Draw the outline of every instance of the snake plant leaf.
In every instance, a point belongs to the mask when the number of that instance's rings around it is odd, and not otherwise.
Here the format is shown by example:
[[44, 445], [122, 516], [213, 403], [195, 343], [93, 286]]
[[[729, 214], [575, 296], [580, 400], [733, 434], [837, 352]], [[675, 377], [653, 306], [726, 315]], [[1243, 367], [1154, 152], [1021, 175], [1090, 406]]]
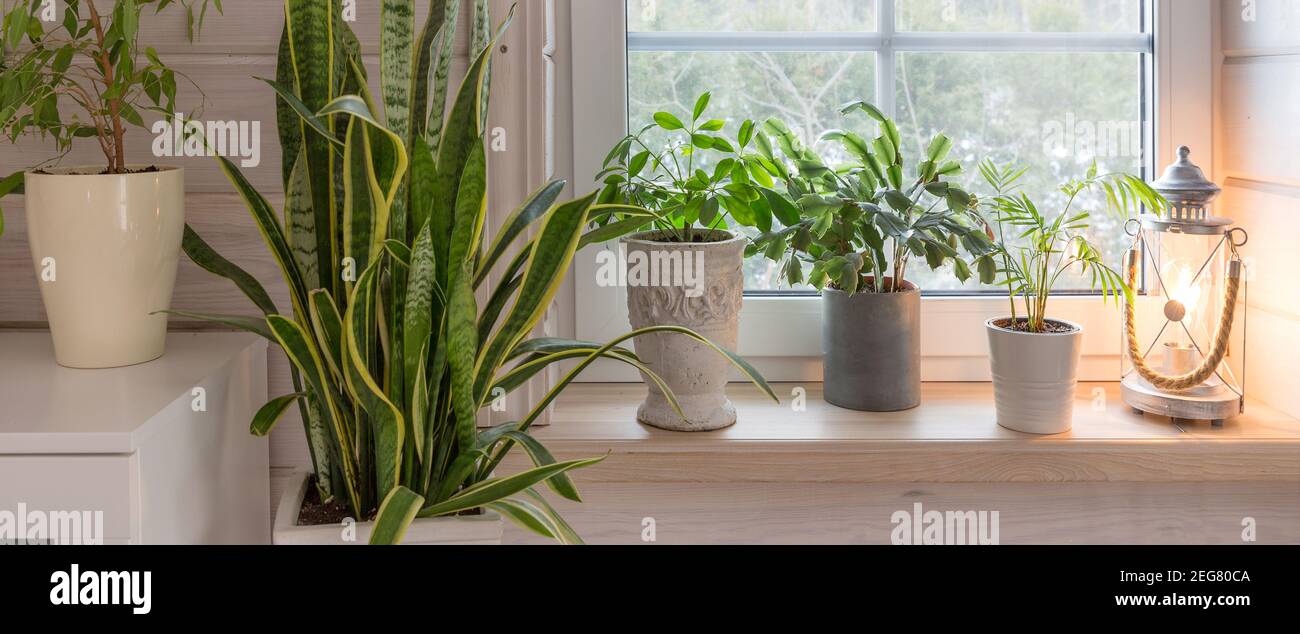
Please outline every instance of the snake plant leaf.
[[344, 184], [343, 211], [343, 254], [358, 271], [369, 267], [372, 247], [375, 241], [376, 230], [375, 219], [375, 207], [372, 197], [366, 148], [367, 141], [364, 122], [356, 119], [349, 121], [346, 130], [346, 141], [344, 150], [342, 179]]
[[408, 167], [408, 155], [401, 137], [383, 125], [376, 119], [367, 103], [360, 97], [353, 95], [345, 95], [332, 101], [319, 111], [318, 115], [345, 114], [369, 124], [367, 129], [388, 141], [388, 148], [393, 154], [395, 161], [391, 170], [378, 171], [374, 167], [374, 160], [377, 150], [371, 148], [371, 160], [369, 164], [371, 171], [372, 188], [376, 188], [386, 205], [391, 208]]
[[597, 458], [582, 459], [559, 462], [526, 470], [510, 476], [488, 479], [467, 488], [441, 502], [429, 505], [420, 510], [418, 517], [434, 517], [476, 508], [503, 499], [527, 489], [556, 475], [597, 464], [606, 458], [602, 456]]
[[[285, 22], [296, 95], [309, 111], [317, 111], [331, 101], [335, 84], [336, 27], [335, 20], [341, 17], [330, 0], [285, 0]], [[300, 118], [300, 136], [305, 150], [302, 154], [306, 162], [317, 235], [334, 236], [336, 232], [334, 214], [335, 200], [332, 151], [330, 146], [332, 135], [308, 134], [308, 120]], [[337, 247], [331, 237], [328, 249], [318, 244], [318, 270], [324, 276], [338, 259]]]
[[487, 201], [487, 168], [485, 151], [482, 142], [473, 145], [469, 152], [458, 190], [449, 256], [451, 263], [456, 264], [463, 262], [472, 263], [476, 260], [486, 215]]
[[[301, 125], [297, 114], [289, 103], [283, 100], [276, 100], [277, 127], [282, 155], [282, 182], [289, 182], [294, 166], [298, 161], [302, 145]], [[294, 86], [296, 81], [287, 29], [282, 27], [277, 58], [276, 82], [283, 86]]]
[[550, 522], [550, 530], [556, 535], [556, 539], [565, 545], [582, 545], [583, 541], [577, 533], [562, 517], [544, 497], [534, 488], [530, 488], [523, 493], [529, 498]]
[[725, 358], [749, 380], [775, 402], [779, 403], [779, 399], [764, 377], [744, 359], [735, 353], [725, 349], [698, 333], [685, 327], [669, 325], [661, 325], [642, 328], [625, 334], [609, 342], [571, 369], [534, 407], [528, 416], [521, 421], [521, 430], [526, 430], [575, 378], [592, 363], [622, 342], [642, 336], [658, 333], [677, 334], [691, 338], [713, 349]]
[[296, 393], [274, 398], [259, 409], [250, 425], [250, 431], [254, 436], [263, 437], [268, 435], [282, 416], [289, 406], [306, 397], [306, 393]]
[[428, 413], [430, 406], [430, 401], [426, 375], [427, 371], [427, 364], [423, 360], [429, 357], [430, 339], [427, 334], [418, 352], [418, 358], [422, 360], [408, 376], [413, 376], [413, 380], [407, 391], [411, 399], [410, 417], [407, 421], [409, 428], [411, 440], [416, 457], [423, 463], [427, 455], [425, 445]]
[[513, 498], [507, 498], [483, 505], [488, 509], [493, 511], [510, 520], [518, 526], [547, 538], [559, 541], [559, 537], [552, 529], [552, 522], [545, 516], [541, 510], [529, 502]]
[[310, 188], [310, 180], [305, 159], [300, 155], [285, 186], [284, 224], [286, 228], [286, 239], [307, 289], [319, 288], [323, 285], [319, 266], [317, 234], [315, 224], [316, 220]]
[[160, 311], [170, 315], [232, 327], [242, 331], [256, 334], [274, 343], [279, 343], [267, 325], [264, 317], [255, 317], [232, 315], [209, 314], [178, 310]]
[[410, 257], [411, 261], [406, 291], [404, 318], [404, 375], [407, 381], [405, 394], [414, 394], [417, 371], [422, 377], [428, 362], [426, 349], [431, 336], [435, 275], [435, 264], [430, 224], [426, 222], [418, 233]]
[[486, 280], [492, 269], [513, 243], [526, 229], [545, 215], [554, 205], [566, 185], [563, 180], [553, 180], [534, 192], [504, 220], [485, 256], [479, 264], [475, 277], [474, 285], [476, 289]]
[[394, 545], [400, 543], [420, 508], [424, 503], [424, 497], [403, 486], [396, 486], [386, 495], [380, 505], [372, 531], [369, 543], [373, 545]]
[[[546, 354], [533, 354], [496, 379], [488, 395], [496, 393], [498, 389], [505, 393], [511, 393], [547, 367], [561, 361], [585, 358], [596, 351], [599, 347], [577, 348]], [[671, 404], [675, 403], [675, 399], [670, 390], [662, 390], [666, 385], [660, 377], [651, 371], [633, 355], [623, 353], [616, 349], [603, 353], [606, 358], [626, 363], [645, 373], [648, 378], [659, 386]]]
[[473, 473], [480, 461], [486, 459], [486, 455], [481, 449], [474, 449], [457, 456], [446, 470], [445, 476], [438, 482], [432, 495], [425, 496], [432, 503], [442, 502], [455, 494]]
[[377, 259], [362, 274], [356, 284], [344, 318], [344, 373], [349, 391], [371, 419], [374, 429], [374, 451], [377, 491], [382, 498], [399, 484], [404, 437], [404, 415], [387, 398], [384, 391], [370, 374], [368, 357], [362, 355], [362, 349], [373, 350], [378, 345], [372, 335], [375, 285], [381, 259]]
[[433, 57], [426, 73], [429, 86], [429, 105], [424, 137], [428, 146], [435, 155], [439, 152], [445, 125], [451, 65], [453, 58], [454, 44], [460, 13], [460, 0], [435, 0], [430, 6], [430, 21], [441, 3], [444, 13], [442, 25], [438, 27], [436, 37], [430, 51]]
[[593, 192], [585, 197], [555, 207], [545, 218], [532, 247], [531, 253], [515, 303], [502, 326], [492, 338], [487, 348], [480, 355], [477, 367], [473, 394], [476, 402], [481, 402], [492, 376], [505, 357], [536, 325], [547, 310], [564, 277], [563, 273], [571, 262], [587, 219], [587, 214], [597, 195]]
[[450, 261], [450, 242], [455, 220], [456, 202], [464, 170], [469, 163], [469, 156], [476, 144], [481, 148], [480, 113], [487, 62], [496, 41], [495, 37], [491, 45], [478, 54], [463, 81], [446, 122], [446, 133], [438, 147], [437, 171], [433, 189], [432, 226], [441, 282], [458, 269], [459, 264]]
[[415, 26], [415, 0], [383, 0], [381, 5], [380, 60], [380, 84], [383, 97], [385, 120], [388, 127], [406, 143], [411, 130], [413, 57], [414, 53], [413, 45]]
[[[507, 356], [505, 360], [509, 361], [524, 355], [537, 353], [546, 354], [577, 349], [587, 349], [592, 350], [602, 347], [599, 343], [569, 339], [550, 337], [538, 337], [521, 342]], [[611, 349], [633, 359], [638, 358], [633, 351], [620, 347], [616, 347]]]
[[409, 210], [411, 226], [418, 230], [428, 221], [432, 213], [434, 180], [436, 176], [436, 170], [433, 154], [422, 137], [416, 137], [411, 155], [410, 204]]
[[337, 306], [327, 289], [316, 289], [309, 294], [309, 308], [312, 330], [323, 353], [324, 359], [334, 376], [343, 379], [343, 344], [342, 340], [343, 324]]
[[217, 159], [223, 171], [241, 197], [254, 219], [265, 242], [272, 252], [290, 290], [296, 314], [306, 315], [306, 288], [280, 225], [270, 204], [247, 180], [237, 166], [227, 158], [218, 156]]
[[[471, 55], [476, 56], [495, 45], [496, 38], [491, 38], [492, 30], [489, 4], [489, 0], [473, 0], [471, 7], [471, 38], [470, 47]], [[489, 55], [481, 80], [482, 84], [480, 90], [482, 97], [479, 102], [480, 114], [478, 118], [479, 126], [478, 132], [482, 134], [485, 129], [489, 108], [489, 92], [492, 62]], [[514, 9], [512, 5], [511, 14], [513, 15]]]
[[388, 239], [384, 241], [384, 249], [393, 260], [402, 267], [410, 269], [412, 255], [411, 248], [399, 240], [393, 239]]
[[[553, 465], [556, 461], [552, 454], [539, 442], [529, 434], [514, 430], [503, 433], [503, 437], [508, 438], [516, 442], [525, 449], [535, 466]], [[550, 478], [545, 481], [548, 487], [564, 498], [577, 502], [583, 501], [568, 474], [561, 473]]]
[[[259, 77], [253, 77], [271, 86], [278, 96], [277, 104], [278, 108], [284, 108], [288, 110], [288, 115], [295, 118], [293, 123], [290, 127], [298, 128], [300, 132], [304, 129], [309, 130], [330, 142], [339, 145], [343, 144], [329, 127], [328, 124], [317, 116], [314, 111], [301, 101], [286, 84], [280, 81]], [[296, 161], [298, 157], [295, 151], [294, 156]]]
[[250, 274], [217, 253], [187, 224], [184, 230], [183, 249], [188, 257], [198, 266], [212, 273], [230, 280], [265, 314], [276, 314], [278, 309], [263, 286]]
[[451, 395], [454, 412], [456, 437], [462, 451], [470, 451], [475, 445], [475, 436], [477, 405], [481, 400], [475, 396], [475, 361], [478, 351], [478, 343], [476, 326], [477, 308], [467, 262], [452, 278], [448, 312], [448, 355], [451, 373]]
[[331, 428], [334, 436], [332, 445], [336, 450], [330, 455], [337, 460], [342, 472], [343, 480], [350, 503], [355, 510], [361, 508], [359, 492], [356, 487], [358, 477], [350, 431], [346, 427], [338, 406], [338, 402], [321, 360], [311, 339], [298, 323], [278, 315], [269, 315], [267, 319], [268, 325], [293, 364], [303, 374], [311, 388], [311, 392], [321, 401], [321, 413]]
[[419, 32], [419, 39], [414, 43], [413, 64], [411, 71], [411, 101], [412, 107], [411, 118], [412, 127], [407, 142], [409, 147], [414, 148], [416, 140], [424, 140], [428, 114], [430, 70], [434, 61], [435, 51], [446, 17], [446, 0], [432, 0], [429, 4], [429, 11], [425, 21]]
[[506, 270], [505, 274], [493, 289], [488, 303], [484, 308], [480, 316], [478, 329], [480, 346], [485, 346], [507, 304], [521, 285], [523, 277], [520, 273], [528, 261], [531, 255], [531, 246], [527, 246], [519, 252]]
[[635, 216], [613, 222], [589, 231], [582, 236], [577, 247], [581, 249], [590, 245], [610, 241], [640, 230], [656, 220], [648, 216]]

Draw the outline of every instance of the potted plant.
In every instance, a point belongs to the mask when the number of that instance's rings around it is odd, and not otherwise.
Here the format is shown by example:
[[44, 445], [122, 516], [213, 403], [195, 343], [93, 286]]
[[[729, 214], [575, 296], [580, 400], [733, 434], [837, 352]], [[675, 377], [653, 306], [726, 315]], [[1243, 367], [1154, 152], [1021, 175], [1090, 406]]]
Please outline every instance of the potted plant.
[[[879, 124], [881, 134], [870, 142], [852, 132], [831, 129], [820, 138], [841, 143], [851, 160], [846, 166], [832, 166], [807, 147], [780, 120], [767, 121], [759, 145], [766, 165], [785, 183], [785, 195], [770, 197], [772, 208], [785, 227], [758, 237], [752, 248], [783, 264], [782, 275], [791, 286], [807, 282], [822, 292], [824, 312], [823, 335], [824, 397], [832, 405], [862, 411], [896, 411], [916, 407], [920, 401], [921, 290], [906, 277], [914, 258], [921, 258], [933, 270], [949, 264], [962, 282], [972, 277], [972, 268], [958, 251], [962, 248], [973, 258], [983, 280], [993, 280], [992, 244], [967, 192], [945, 179], [961, 173], [960, 164], [947, 158], [953, 143], [944, 135], [935, 135], [912, 180], [905, 180], [901, 138], [894, 123], [870, 103], [854, 102], [841, 109], [844, 114], [862, 110]], [[774, 139], [784, 158], [779, 158], [771, 144]]]
[[[1067, 201], [1058, 213], [1043, 213], [1028, 195], [1018, 190], [1025, 168], [999, 167], [987, 160], [979, 169], [995, 194], [982, 204], [989, 210], [997, 227], [997, 259], [1010, 302], [1011, 314], [986, 322], [998, 424], [1012, 430], [1037, 434], [1055, 434], [1071, 430], [1083, 329], [1079, 324], [1049, 317], [1048, 301], [1061, 276], [1072, 271], [1089, 278], [1093, 288], [1100, 288], [1104, 300], [1131, 300], [1132, 291], [1118, 272], [1104, 262], [1102, 254], [1081, 232], [1088, 226], [1090, 212], [1076, 208], [1082, 194], [1103, 191], [1109, 210], [1128, 218], [1130, 205], [1138, 203], [1157, 211], [1167, 206], [1163, 197], [1138, 177], [1125, 174], [1098, 175], [1095, 163], [1084, 179], [1071, 180], [1059, 188]], [[1017, 308], [1017, 297], [1023, 302], [1023, 312]]]
[[[461, 10], [459, 0], [437, 0], [417, 40], [408, 3], [384, 3], [382, 52], [383, 117], [369, 94], [360, 48], [332, 0], [289, 0], [277, 81], [268, 81], [279, 95], [281, 144], [286, 149], [284, 222], [230, 160], [217, 159], [247, 206], [279, 264], [290, 291], [293, 313], [282, 316], [255, 279], [216, 253], [193, 231], [186, 231], [185, 251], [197, 264], [238, 284], [263, 312], [263, 317], [192, 315], [257, 333], [281, 345], [293, 363], [296, 392], [271, 400], [254, 416], [251, 432], [265, 436], [293, 403], [301, 408], [314, 464], [310, 485], [305, 471], [275, 519], [277, 543], [336, 543], [350, 536], [335, 523], [347, 516], [360, 522], [353, 537], [375, 543], [479, 543], [500, 540], [500, 516], [567, 544], [580, 540], [538, 489], [544, 485], [563, 498], [580, 500], [568, 472], [600, 462], [600, 458], [557, 461], [528, 430], [581, 371], [601, 357], [632, 365], [661, 385], [662, 380], [621, 343], [641, 334], [671, 332], [712, 345], [695, 332], [670, 326], [642, 329], [605, 344], [532, 337], [580, 246], [595, 238], [585, 235], [597, 194], [560, 204], [561, 181], [544, 185], [507, 218], [490, 244], [485, 241], [487, 178], [484, 131], [490, 62], [496, 40], [487, 26], [487, 0], [474, 3], [474, 58], [447, 111], [450, 45]], [[568, 359], [578, 363], [518, 420], [480, 431], [475, 421], [482, 407], [521, 386], [550, 365]], [[523, 472], [498, 477], [496, 471], [504, 457], [520, 446], [535, 465]], [[331, 58], [347, 73], [334, 82], [308, 80], [328, 76]], [[771, 394], [764, 381], [736, 356], [727, 356]], [[401, 51], [421, 51], [413, 70]], [[484, 284], [494, 269], [503, 273], [495, 288]]]
[[[609, 154], [598, 177], [606, 183], [599, 201], [604, 212], [596, 224], [602, 225], [604, 240], [621, 236], [620, 250], [626, 252], [629, 321], [634, 328], [668, 325], [686, 327], [705, 335], [728, 351], [736, 349], [744, 288], [743, 263], [747, 237], [732, 229], [738, 226], [770, 228], [772, 215], [760, 191], [762, 181], [771, 186], [771, 179], [748, 150], [756, 129], [752, 121], [744, 121], [734, 142], [722, 135], [727, 122], [704, 117], [712, 96], [706, 92], [698, 98], [688, 119], [666, 111], [655, 113], [653, 122], [621, 140]], [[662, 334], [638, 338], [634, 348], [647, 367], [659, 373], [670, 390], [676, 393], [686, 417], [679, 416], [670, 405], [665, 389], [647, 379], [648, 396], [638, 409], [638, 420], [650, 426], [677, 431], [708, 431], [728, 427], [736, 422], [736, 410], [724, 393], [731, 365], [708, 346], [693, 340]], [[665, 146], [647, 138], [651, 133], [670, 137]]]
[[109, 14], [101, 14], [94, 2], [67, 1], [60, 21], [48, 27], [40, 18], [45, 3], [23, 0], [5, 7], [3, 22], [3, 65], [0, 69], [0, 126], [11, 142], [30, 132], [51, 138], [62, 157], [76, 139], [96, 139], [106, 161], [102, 165], [55, 168], [43, 165], [12, 175], [0, 183], [0, 194], [24, 193], [28, 238], [59, 364], [79, 368], [115, 367], [147, 362], [163, 355], [169, 306], [175, 279], [184, 224], [184, 172], [178, 167], [127, 164], [125, 142], [130, 127], [145, 128], [142, 112], [155, 111], [169, 117], [175, 110], [177, 74], [139, 40], [140, 14], [151, 4], [159, 10], [171, 3], [165, 0], [118, 0]]

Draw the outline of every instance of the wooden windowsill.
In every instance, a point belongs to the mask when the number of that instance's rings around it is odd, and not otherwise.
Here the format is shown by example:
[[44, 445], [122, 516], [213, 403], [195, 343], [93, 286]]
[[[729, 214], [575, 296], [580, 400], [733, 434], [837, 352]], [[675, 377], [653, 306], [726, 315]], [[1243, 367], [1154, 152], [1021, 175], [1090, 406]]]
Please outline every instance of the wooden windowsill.
[[[550, 426], [534, 428], [535, 436], [561, 459], [608, 454], [606, 461], [576, 476], [587, 482], [810, 482], [1111, 482], [1281, 481], [1300, 482], [1300, 422], [1254, 400], [1248, 402], [1247, 413], [1217, 428], [1204, 421], [1175, 425], [1168, 418], [1136, 415], [1122, 402], [1117, 383], [1092, 383], [1079, 385], [1073, 431], [1055, 436], [1033, 436], [996, 426], [991, 383], [935, 383], [925, 385], [921, 407], [898, 413], [861, 413], [837, 408], [822, 401], [820, 384], [781, 384], [774, 386], [783, 403], [773, 404], [750, 385], [732, 384], [728, 391], [740, 414], [736, 426], [715, 432], [683, 433], [659, 430], [636, 423], [634, 414], [646, 390], [641, 384], [580, 384], [570, 387], [557, 402]], [[806, 388], [805, 410], [793, 411], [791, 393], [797, 386]], [[502, 472], [527, 467], [524, 452], [513, 452]]]

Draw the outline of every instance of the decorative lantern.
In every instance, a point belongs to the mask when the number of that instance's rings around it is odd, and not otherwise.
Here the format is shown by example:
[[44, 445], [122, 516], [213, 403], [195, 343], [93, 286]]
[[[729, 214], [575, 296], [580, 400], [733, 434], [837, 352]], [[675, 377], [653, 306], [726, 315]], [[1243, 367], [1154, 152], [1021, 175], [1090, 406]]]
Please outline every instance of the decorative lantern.
[[[1238, 298], [1246, 293], [1245, 267], [1237, 250], [1249, 239], [1244, 229], [1233, 228], [1230, 220], [1209, 215], [1206, 208], [1221, 192], [1189, 158], [1190, 149], [1179, 147], [1179, 158], [1153, 186], [1171, 203], [1166, 216], [1144, 213], [1125, 228], [1136, 240], [1124, 260], [1129, 287], [1138, 289], [1140, 265], [1146, 258], [1145, 281], [1152, 297], [1162, 299], [1164, 324], [1151, 340], [1149, 331], [1139, 331], [1135, 299], [1126, 304], [1122, 393], [1125, 402], [1137, 412], [1168, 416], [1175, 421], [1210, 420], [1216, 427], [1245, 410], [1244, 370], [1239, 382], [1226, 360], [1236, 316]], [[1246, 325], [1244, 314], [1240, 325], [1244, 334]]]

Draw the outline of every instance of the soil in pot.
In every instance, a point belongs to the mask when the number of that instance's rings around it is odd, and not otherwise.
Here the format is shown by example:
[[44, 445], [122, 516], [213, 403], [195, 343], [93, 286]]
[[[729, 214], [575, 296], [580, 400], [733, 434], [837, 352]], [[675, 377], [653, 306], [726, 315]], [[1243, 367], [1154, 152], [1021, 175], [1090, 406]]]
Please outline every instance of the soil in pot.
[[[129, 168], [117, 175], [156, 173], [164, 171], [160, 166], [152, 165], [143, 168], [133, 169]], [[76, 171], [60, 175], [68, 176], [112, 175], [114, 175], [107, 168], [97, 171]], [[57, 175], [52, 172], [43, 169], [33, 170], [32, 173], [40, 175]]]
[[1066, 334], [1074, 332], [1078, 329], [1073, 325], [1048, 319], [1044, 321], [1044, 330], [1040, 332], [1034, 332], [1029, 329], [1029, 319], [1016, 319], [1014, 325], [1011, 318], [1004, 318], [993, 322], [993, 325], [1004, 330], [1033, 334]]
[[[320, 497], [315, 474], [312, 475], [298, 515], [297, 526], [338, 525], [346, 519], [351, 518], [352, 514], [346, 505], [337, 501], [323, 502]], [[458, 516], [475, 516], [483, 514], [481, 509], [473, 509], [454, 514]], [[366, 517], [361, 521], [373, 521], [377, 515], [377, 509], [373, 509], [367, 512]]]

